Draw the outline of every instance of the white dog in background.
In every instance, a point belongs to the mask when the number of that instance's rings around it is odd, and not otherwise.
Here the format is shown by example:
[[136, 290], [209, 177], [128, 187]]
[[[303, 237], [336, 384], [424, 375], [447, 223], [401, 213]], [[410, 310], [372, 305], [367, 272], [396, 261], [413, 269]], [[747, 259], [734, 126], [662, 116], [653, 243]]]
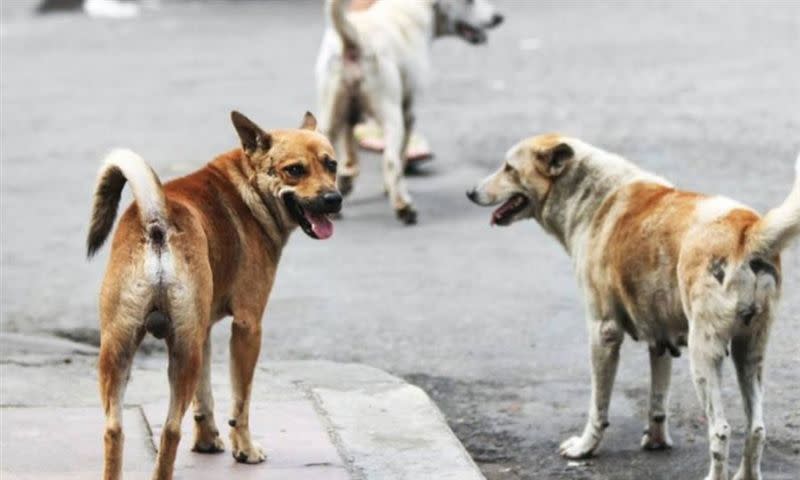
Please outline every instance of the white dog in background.
[[417, 215], [403, 177], [404, 163], [403, 157], [414, 122], [413, 106], [430, 69], [430, 47], [433, 39], [449, 35], [456, 35], [475, 45], [486, 42], [486, 29], [499, 25], [504, 19], [488, 0], [380, 0], [367, 10], [345, 13], [347, 0], [327, 0], [326, 7], [331, 23], [323, 39], [316, 67], [321, 131], [328, 136], [339, 152], [344, 152], [338, 179], [340, 192], [346, 195], [352, 190], [353, 182], [359, 171], [356, 142], [352, 129], [364, 117], [372, 117], [384, 130], [383, 179], [391, 204], [398, 218], [406, 224], [415, 224]]

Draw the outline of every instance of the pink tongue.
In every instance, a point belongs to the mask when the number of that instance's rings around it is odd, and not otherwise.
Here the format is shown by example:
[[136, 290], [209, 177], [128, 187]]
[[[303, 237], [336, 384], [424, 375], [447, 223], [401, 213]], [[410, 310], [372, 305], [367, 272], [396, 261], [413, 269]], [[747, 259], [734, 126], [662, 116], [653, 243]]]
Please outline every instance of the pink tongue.
[[497, 221], [502, 217], [504, 213], [512, 207], [511, 200], [509, 200], [493, 212], [491, 220], [490, 225], [495, 225]]
[[326, 215], [320, 214], [314, 214], [306, 212], [305, 215], [306, 219], [311, 223], [312, 229], [318, 239], [326, 239], [333, 235], [333, 224]]

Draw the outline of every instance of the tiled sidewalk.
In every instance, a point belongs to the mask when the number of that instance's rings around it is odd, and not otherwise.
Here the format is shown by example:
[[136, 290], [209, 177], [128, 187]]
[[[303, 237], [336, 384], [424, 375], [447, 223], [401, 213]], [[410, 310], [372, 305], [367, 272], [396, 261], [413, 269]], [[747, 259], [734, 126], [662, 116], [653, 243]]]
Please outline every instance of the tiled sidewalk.
[[[261, 480], [430, 479], [475, 480], [484, 478], [451, 431], [439, 411], [422, 390], [380, 370], [361, 365], [315, 361], [266, 363], [256, 372], [250, 418], [252, 434], [268, 455], [267, 461], [258, 465], [242, 465], [231, 457], [226, 424], [229, 399], [226, 364], [214, 364], [212, 375], [216, 403], [215, 414], [227, 451], [217, 454], [199, 454], [190, 451], [193, 434], [191, 412], [184, 419], [175, 476], [175, 480], [257, 479]], [[101, 478], [104, 418], [98, 401], [92, 348], [63, 341], [5, 334], [0, 336], [0, 393], [2, 426], [0, 436], [0, 480], [77, 480]], [[164, 371], [165, 358], [147, 357], [136, 363], [126, 397], [124, 465], [125, 479], [150, 479], [162, 424], [167, 412], [167, 384]]]

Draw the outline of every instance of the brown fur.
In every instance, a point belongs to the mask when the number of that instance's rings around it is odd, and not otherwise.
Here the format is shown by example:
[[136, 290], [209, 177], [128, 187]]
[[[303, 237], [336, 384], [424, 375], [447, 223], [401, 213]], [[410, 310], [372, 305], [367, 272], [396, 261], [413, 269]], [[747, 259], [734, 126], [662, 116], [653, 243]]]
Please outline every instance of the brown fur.
[[[599, 233], [605, 222], [605, 209], [613, 205], [615, 201], [624, 199], [625, 208], [612, 228], [612, 232], [607, 241], [595, 246], [589, 282], [596, 290], [607, 290], [597, 295], [598, 299], [607, 299], [613, 304], [620, 304], [635, 317], [652, 315], [652, 303], [665, 300], [660, 298], [641, 299], [639, 290], [648, 280], [642, 276], [661, 269], [659, 263], [666, 261], [673, 265], [669, 270], [674, 272], [679, 255], [680, 239], [689, 227], [695, 201], [699, 195], [679, 191], [659, 184], [635, 183], [613, 195], [601, 208], [593, 222], [593, 230]], [[660, 279], [663, 291], [677, 291], [677, 277], [672, 276]], [[680, 298], [675, 297], [670, 308], [680, 316]], [[611, 305], [605, 305], [602, 309], [607, 316], [613, 314]]]
[[[226, 152], [198, 171], [163, 185], [165, 236], [159, 244], [139, 212], [139, 199], [123, 213], [113, 239], [110, 258], [100, 294], [101, 351], [98, 364], [102, 402], [107, 418], [105, 441], [105, 480], [119, 479], [122, 468], [122, 396], [134, 352], [149, 328], [143, 320], [155, 311], [167, 321], [164, 331], [169, 352], [170, 410], [164, 425], [154, 478], [161, 480], [171, 479], [182, 419], [193, 397], [196, 423], [194, 450], [201, 452], [220, 452], [223, 447], [214, 418], [209, 375], [209, 332], [213, 323], [226, 316], [233, 315], [230, 347], [233, 401], [231, 438], [233, 454], [238, 461], [255, 464], [266, 457], [250, 438], [248, 413], [250, 388], [261, 343], [261, 321], [276, 272], [281, 251], [297, 223], [282, 196], [288, 191], [301, 203], [335, 191], [333, 150], [327, 139], [314, 131], [317, 122], [307, 113], [301, 130], [278, 130], [267, 133], [239, 114], [233, 115], [244, 148]], [[99, 247], [103, 238], [94, 226], [112, 223], [118, 197], [123, 183], [113, 174], [114, 185], [109, 186], [100, 175], [89, 244]], [[301, 178], [288, 174], [288, 165], [302, 165], [307, 173]]]

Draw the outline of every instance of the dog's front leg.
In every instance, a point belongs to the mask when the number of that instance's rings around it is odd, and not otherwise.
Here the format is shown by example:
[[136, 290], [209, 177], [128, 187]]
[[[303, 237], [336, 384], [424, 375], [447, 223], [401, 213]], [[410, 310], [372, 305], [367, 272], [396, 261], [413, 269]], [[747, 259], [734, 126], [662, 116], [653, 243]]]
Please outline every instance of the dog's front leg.
[[249, 415], [251, 388], [256, 365], [260, 351], [261, 339], [260, 315], [237, 316], [235, 312], [230, 344], [230, 367], [233, 401], [231, 418], [229, 422], [231, 429], [230, 436], [232, 443], [232, 454], [238, 462], [251, 464], [260, 463], [267, 459], [261, 447], [251, 439], [251, 435], [249, 427]]
[[607, 318], [602, 320], [589, 320], [589, 326], [591, 349], [592, 387], [591, 400], [588, 419], [582, 435], [570, 438], [562, 443], [560, 447], [560, 454], [567, 458], [584, 458], [591, 455], [598, 446], [602, 438], [603, 432], [608, 425], [608, 410], [619, 358], [619, 354], [624, 335], [616, 320], [612, 318]]
[[747, 421], [747, 431], [743, 455], [735, 480], [761, 480], [760, 463], [766, 437], [766, 433], [763, 417], [763, 386], [762, 382], [763, 360], [767, 337], [764, 331], [750, 336], [733, 339], [731, 346], [733, 360], [735, 364]]
[[729, 449], [730, 427], [725, 417], [721, 391], [722, 362], [725, 357], [726, 342], [719, 338], [714, 319], [696, 317], [691, 319], [690, 325], [689, 348], [692, 377], [699, 398], [706, 414], [708, 425], [709, 451], [711, 466], [706, 480], [727, 480], [728, 476], [727, 465]]
[[658, 450], [670, 448], [672, 443], [668, 427], [667, 412], [672, 360], [670, 353], [661, 351], [657, 348], [651, 347], [649, 351], [651, 374], [650, 402], [649, 406], [648, 425], [641, 442], [642, 448], [646, 450]]
[[211, 338], [209, 331], [204, 345], [202, 371], [197, 389], [194, 398], [194, 409], [195, 435], [193, 451], [200, 453], [216, 453], [224, 451], [224, 443], [220, 437], [214, 416], [214, 404], [211, 380]]
[[384, 101], [381, 107], [381, 117], [383, 124], [385, 146], [383, 158], [383, 168], [384, 184], [389, 196], [392, 205], [399, 220], [406, 224], [416, 224], [417, 213], [412, 203], [403, 174], [404, 168], [403, 159], [403, 147], [405, 135], [405, 122], [401, 102], [397, 101]]

